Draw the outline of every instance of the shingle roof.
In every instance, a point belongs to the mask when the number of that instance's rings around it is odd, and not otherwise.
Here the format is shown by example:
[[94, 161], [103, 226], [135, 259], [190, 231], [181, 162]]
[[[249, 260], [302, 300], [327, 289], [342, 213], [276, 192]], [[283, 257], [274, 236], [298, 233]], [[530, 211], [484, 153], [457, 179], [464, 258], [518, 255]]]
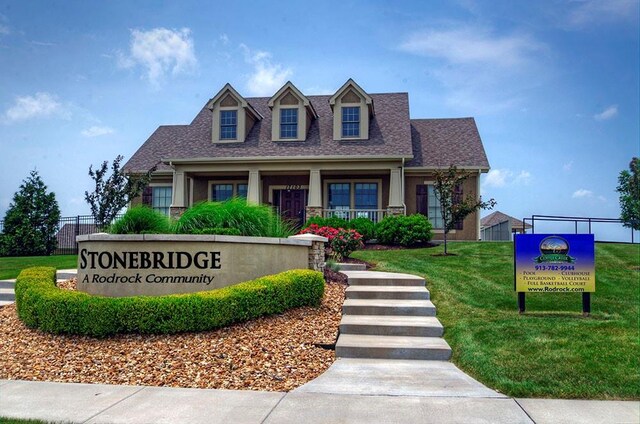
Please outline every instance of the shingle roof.
[[446, 167], [453, 165], [460, 167], [474, 167], [489, 169], [489, 164], [474, 118], [454, 118], [452, 119], [411, 119], [411, 126], [412, 143], [414, 158], [406, 163], [406, 167]]
[[[265, 118], [256, 122], [243, 143], [233, 143], [217, 144], [211, 142], [212, 119], [210, 110], [204, 107], [189, 125], [161, 126], [154, 132], [125, 165], [125, 169], [131, 172], [148, 170], [163, 159], [258, 157], [370, 156], [392, 156], [409, 158], [412, 154], [408, 98], [407, 93], [386, 93], [382, 94], [371, 94], [375, 107], [376, 113], [370, 123], [369, 140], [351, 141], [333, 141], [333, 113], [328, 102], [330, 96], [307, 96], [318, 114], [318, 119], [313, 120], [305, 141], [271, 142], [271, 111], [267, 105], [269, 98], [264, 97], [245, 99]], [[170, 169], [165, 165], [159, 165], [158, 170]]]
[[522, 221], [498, 211], [496, 211], [482, 218], [481, 219], [481, 227], [490, 227], [506, 221], [511, 221], [512, 228], [522, 229], [524, 224], [526, 229], [533, 227], [529, 224], [526, 224]]

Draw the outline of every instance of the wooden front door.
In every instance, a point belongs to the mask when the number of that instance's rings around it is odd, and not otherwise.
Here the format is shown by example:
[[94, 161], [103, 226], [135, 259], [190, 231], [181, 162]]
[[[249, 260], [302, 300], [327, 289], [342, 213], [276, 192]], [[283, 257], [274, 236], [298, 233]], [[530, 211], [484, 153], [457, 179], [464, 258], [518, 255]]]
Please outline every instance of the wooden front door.
[[307, 190], [303, 189], [293, 190], [288, 190], [279, 190], [279, 208], [282, 218], [289, 220], [300, 226], [304, 225], [305, 214], [305, 210], [307, 202]]

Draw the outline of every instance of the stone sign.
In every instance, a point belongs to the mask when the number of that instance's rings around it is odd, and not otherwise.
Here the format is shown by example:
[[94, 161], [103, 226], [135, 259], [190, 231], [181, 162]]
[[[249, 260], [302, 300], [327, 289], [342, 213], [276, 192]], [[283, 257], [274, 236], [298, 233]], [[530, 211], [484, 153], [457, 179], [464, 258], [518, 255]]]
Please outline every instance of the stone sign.
[[209, 235], [121, 235], [93, 234], [78, 237], [79, 252], [78, 259], [78, 290], [91, 294], [115, 297], [146, 295], [151, 296], [194, 292], [224, 287], [292, 269], [321, 269], [324, 264], [324, 238], [312, 235], [296, 236], [288, 239]]

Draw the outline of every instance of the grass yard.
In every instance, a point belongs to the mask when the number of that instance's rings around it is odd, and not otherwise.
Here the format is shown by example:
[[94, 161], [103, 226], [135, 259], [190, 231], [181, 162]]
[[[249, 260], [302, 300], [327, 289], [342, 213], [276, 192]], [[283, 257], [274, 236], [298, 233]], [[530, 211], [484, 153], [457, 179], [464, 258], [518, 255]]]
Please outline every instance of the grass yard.
[[355, 252], [352, 256], [375, 264], [377, 270], [412, 273], [424, 277], [438, 311], [437, 315], [445, 328], [445, 338], [453, 349], [453, 362], [470, 375], [492, 388], [514, 397], [607, 399], [640, 399], [640, 342], [639, 338], [640, 296], [640, 245], [596, 244], [596, 291], [592, 296], [590, 317], [582, 317], [581, 295], [560, 293], [526, 294], [526, 314], [518, 315], [516, 294], [513, 288], [513, 243], [468, 242], [449, 244], [449, 251], [457, 256], [431, 256], [443, 251], [442, 245], [437, 248]]
[[0, 280], [9, 279], [15, 279], [22, 269], [34, 266], [47, 266], [54, 267], [58, 269], [62, 269], [77, 268], [77, 255], [55, 255], [53, 256], [16, 257], [0, 257]]

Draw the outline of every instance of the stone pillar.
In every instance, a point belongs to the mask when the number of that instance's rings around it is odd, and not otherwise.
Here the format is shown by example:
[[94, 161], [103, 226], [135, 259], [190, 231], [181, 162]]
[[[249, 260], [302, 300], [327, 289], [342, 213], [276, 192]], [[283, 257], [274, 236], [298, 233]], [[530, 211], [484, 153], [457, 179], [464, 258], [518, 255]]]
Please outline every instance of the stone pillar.
[[310, 234], [299, 234], [288, 238], [311, 241], [311, 246], [309, 246], [309, 259], [308, 268], [316, 271], [323, 272], [325, 267], [325, 243], [329, 241], [326, 237]]
[[403, 208], [403, 202], [404, 196], [402, 190], [402, 180], [401, 171], [399, 168], [395, 169], [396, 168], [390, 170], [390, 174], [389, 202], [388, 204], [389, 208], [396, 208], [398, 207]]
[[169, 213], [170, 218], [174, 220], [175, 220], [179, 219], [186, 210], [188, 208], [184, 207], [180, 207], [170, 206]]
[[187, 202], [186, 199], [187, 190], [186, 189], [186, 179], [183, 171], [178, 170], [174, 169], [173, 177], [172, 192], [172, 204], [170, 205], [170, 209], [169, 214], [172, 219], [178, 219], [186, 209]]
[[386, 212], [387, 215], [397, 216], [398, 215], [403, 215], [404, 213], [404, 208], [402, 207], [396, 207], [388, 206]]
[[323, 209], [322, 207], [308, 206], [306, 208], [306, 218], [309, 219], [309, 218], [319, 216], [317, 217], [322, 217]]
[[255, 204], [260, 204], [260, 177], [259, 170], [250, 170], [249, 173], [248, 181], [247, 202]]

